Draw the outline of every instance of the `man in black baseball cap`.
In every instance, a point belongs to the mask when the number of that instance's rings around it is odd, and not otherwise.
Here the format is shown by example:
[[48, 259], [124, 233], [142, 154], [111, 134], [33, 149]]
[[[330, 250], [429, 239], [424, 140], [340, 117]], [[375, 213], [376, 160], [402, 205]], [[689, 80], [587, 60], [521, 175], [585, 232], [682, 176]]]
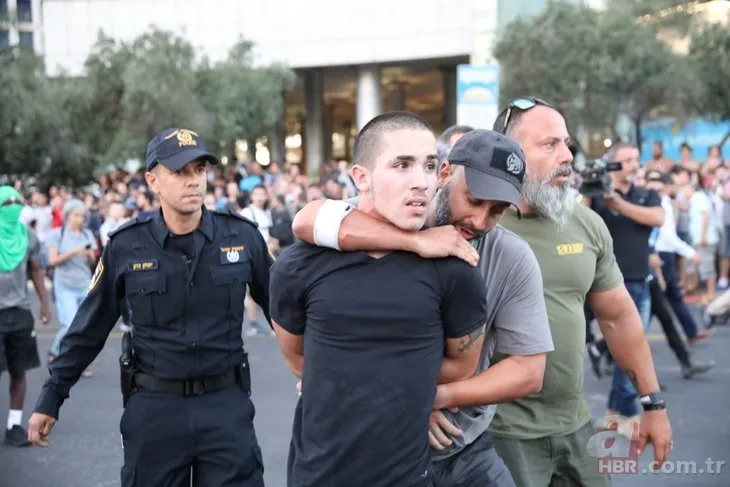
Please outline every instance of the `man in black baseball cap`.
[[182, 215], [199, 215], [207, 188], [206, 163], [219, 164], [219, 159], [207, 149], [204, 142], [197, 133], [186, 129], [175, 128], [162, 130], [148, 144], [146, 159], [147, 172], [145, 177], [148, 186], [159, 199], [166, 215], [170, 216], [174, 213]]
[[448, 155], [447, 160], [450, 164], [464, 167], [466, 183], [470, 192], [476, 199], [484, 201], [496, 201], [509, 203], [515, 206], [519, 213], [521, 198], [520, 194], [525, 175], [525, 157], [522, 148], [513, 140], [503, 135], [493, 131], [480, 129], [468, 132], [458, 139]]
[[207, 149], [204, 142], [197, 133], [189, 130], [168, 128], [159, 133], [148, 143], [146, 158], [147, 171], [151, 170], [159, 163], [174, 172], [180, 170], [189, 163], [195, 160], [199, 160], [218, 165], [219, 159]]

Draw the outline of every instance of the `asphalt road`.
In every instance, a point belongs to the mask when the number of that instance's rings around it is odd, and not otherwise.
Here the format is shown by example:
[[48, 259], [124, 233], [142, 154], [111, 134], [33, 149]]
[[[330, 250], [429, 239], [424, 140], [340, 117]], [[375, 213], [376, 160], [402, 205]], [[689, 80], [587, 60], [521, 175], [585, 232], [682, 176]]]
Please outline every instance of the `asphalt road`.
[[[122, 410], [118, 382], [119, 334], [115, 331], [93, 366], [94, 377], [80, 380], [65, 403], [48, 449], [12, 448], [0, 444], [0, 487], [89, 487], [118, 486], [122, 455], [118, 426]], [[652, 326], [650, 338], [660, 379], [665, 386], [674, 432], [674, 450], [663, 474], [614, 475], [614, 485], [625, 487], [726, 487], [730, 486], [730, 355], [730, 327], [721, 327], [713, 338], [695, 347], [694, 355], [698, 358], [713, 358], [718, 367], [703, 376], [687, 382], [681, 378], [678, 364], [660, 335], [658, 326]], [[267, 337], [245, 338], [252, 363], [253, 377], [253, 398], [257, 408], [255, 421], [257, 434], [264, 454], [266, 486], [284, 487], [286, 462], [292, 415], [296, 400], [295, 379], [286, 369], [275, 340]], [[596, 419], [604, 413], [611, 378], [596, 379], [586, 362], [586, 396]], [[45, 367], [30, 372], [24, 419], [26, 423], [47, 372]], [[0, 420], [6, 420], [8, 403], [7, 374], [0, 381]], [[55, 329], [38, 328], [39, 345], [42, 355], [48, 350]], [[724, 461], [717, 473], [707, 473], [707, 459]], [[640, 460], [640, 469], [644, 470], [650, 461], [652, 452], [650, 447]], [[718, 465], [713, 463], [713, 470], [718, 471]]]

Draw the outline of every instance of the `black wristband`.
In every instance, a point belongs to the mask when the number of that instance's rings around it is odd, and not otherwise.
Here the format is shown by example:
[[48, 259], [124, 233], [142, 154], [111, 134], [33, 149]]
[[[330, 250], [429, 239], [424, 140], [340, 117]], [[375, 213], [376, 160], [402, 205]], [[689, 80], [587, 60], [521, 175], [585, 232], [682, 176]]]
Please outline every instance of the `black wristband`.
[[662, 410], [666, 409], [666, 402], [659, 391], [655, 393], [648, 394], [640, 397], [640, 401], [642, 405], [644, 411], [651, 411]]

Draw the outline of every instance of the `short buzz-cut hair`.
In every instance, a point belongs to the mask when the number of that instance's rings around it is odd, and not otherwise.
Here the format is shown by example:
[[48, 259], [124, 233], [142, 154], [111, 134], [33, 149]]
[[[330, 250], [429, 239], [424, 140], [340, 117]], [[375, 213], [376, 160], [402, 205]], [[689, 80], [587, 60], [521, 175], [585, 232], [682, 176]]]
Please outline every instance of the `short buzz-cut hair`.
[[462, 135], [471, 132], [474, 128], [467, 125], [452, 125], [445, 130], [437, 140], [437, 151], [439, 163], [447, 162], [448, 156], [452, 147], [451, 148], [450, 139], [455, 135], [460, 134]]
[[354, 142], [353, 157], [353, 164], [372, 167], [379, 149], [382, 135], [387, 132], [406, 129], [422, 130], [426, 130], [432, 133], [433, 130], [429, 123], [419, 116], [409, 112], [401, 111], [393, 111], [377, 115], [366, 124], [359, 132]]

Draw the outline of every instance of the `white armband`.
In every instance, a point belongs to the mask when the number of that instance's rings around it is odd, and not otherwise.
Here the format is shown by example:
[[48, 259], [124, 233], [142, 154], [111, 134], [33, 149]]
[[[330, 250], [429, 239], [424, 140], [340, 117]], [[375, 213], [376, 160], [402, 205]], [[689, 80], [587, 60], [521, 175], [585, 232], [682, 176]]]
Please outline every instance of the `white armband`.
[[353, 209], [352, 205], [344, 201], [327, 199], [319, 209], [315, 220], [313, 233], [314, 241], [317, 246], [340, 250], [339, 241], [339, 231], [343, 220]]

